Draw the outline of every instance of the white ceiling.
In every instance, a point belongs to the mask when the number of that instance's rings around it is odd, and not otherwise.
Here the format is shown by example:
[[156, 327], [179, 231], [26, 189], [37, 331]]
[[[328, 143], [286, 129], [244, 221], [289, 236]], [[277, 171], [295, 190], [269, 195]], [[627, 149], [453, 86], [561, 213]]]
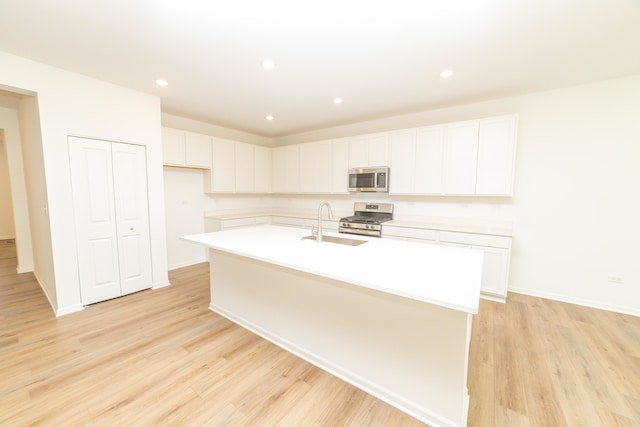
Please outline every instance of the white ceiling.
[[[160, 96], [163, 111], [265, 136], [276, 137], [319, 128], [445, 106], [548, 89], [640, 73], [640, 0], [174, 0], [0, 0], [0, 50]], [[262, 59], [272, 59], [277, 65], [271, 72], [261, 68]], [[452, 78], [443, 81], [438, 74], [447, 67], [455, 71]], [[160, 77], [169, 81], [169, 86], [161, 89], [153, 82]], [[332, 99], [338, 95], [344, 99], [343, 105], [333, 105]], [[276, 118], [271, 123], [264, 119], [269, 113]]]

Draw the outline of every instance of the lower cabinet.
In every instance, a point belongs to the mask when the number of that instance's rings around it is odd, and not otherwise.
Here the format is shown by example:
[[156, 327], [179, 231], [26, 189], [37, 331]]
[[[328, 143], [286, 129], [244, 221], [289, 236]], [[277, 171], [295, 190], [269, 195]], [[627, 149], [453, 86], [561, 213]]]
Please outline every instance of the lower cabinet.
[[205, 218], [205, 232], [212, 232], [226, 230], [236, 228], [270, 223], [270, 217], [266, 215], [263, 216], [223, 219], [211, 218]]
[[510, 257], [511, 237], [447, 231], [421, 228], [390, 226], [384, 225], [383, 230], [383, 238], [397, 239], [470, 248], [484, 250], [484, 260], [481, 289], [482, 296], [486, 298], [504, 302], [507, 295]]

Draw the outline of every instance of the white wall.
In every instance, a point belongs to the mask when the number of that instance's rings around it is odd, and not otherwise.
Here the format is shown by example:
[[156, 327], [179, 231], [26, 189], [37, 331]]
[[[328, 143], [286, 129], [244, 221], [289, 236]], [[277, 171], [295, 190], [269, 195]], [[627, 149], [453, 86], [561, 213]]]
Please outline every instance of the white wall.
[[4, 130], [0, 127], [0, 239], [15, 239], [15, 226], [13, 214], [13, 206], [11, 190], [11, 186], [8, 165], [8, 157], [4, 140]]
[[180, 240], [180, 236], [205, 232], [204, 225], [204, 212], [210, 210], [229, 210], [249, 208], [269, 209], [272, 204], [270, 197], [253, 197], [230, 195], [209, 196], [203, 193], [203, 171], [195, 169], [165, 167], [164, 172], [168, 266], [171, 269], [206, 261], [206, 251], [202, 246]]
[[[31, 98], [38, 113], [42, 146], [42, 167], [46, 181], [46, 206], [37, 198], [38, 206], [30, 206], [30, 210], [37, 215], [46, 215], [43, 209], [47, 208], [50, 227], [51, 255], [44, 252], [37, 254], [51, 259], [53, 288], [57, 291], [53, 303], [57, 315], [81, 308], [71, 190], [67, 138], [69, 134], [121, 142], [138, 143], [146, 146], [150, 204], [150, 229], [154, 286], [162, 286], [168, 282], [167, 272], [162, 162], [160, 102], [157, 97], [145, 94], [0, 52], [0, 87], [13, 91], [29, 91], [36, 94], [38, 98]], [[40, 272], [36, 261], [36, 274], [41, 277], [49, 271]], [[25, 104], [25, 112], [29, 113], [30, 107]], [[23, 141], [28, 138], [23, 133]]]
[[0, 127], [4, 129], [4, 139], [7, 156], [8, 168], [10, 178], [13, 214], [16, 241], [17, 267], [17, 273], [29, 272], [34, 270], [34, 261], [32, 247], [32, 238], [29, 221], [29, 212], [26, 188], [21, 138], [19, 129], [18, 112], [20, 102], [17, 97], [12, 103], [7, 104], [8, 108], [0, 107]]

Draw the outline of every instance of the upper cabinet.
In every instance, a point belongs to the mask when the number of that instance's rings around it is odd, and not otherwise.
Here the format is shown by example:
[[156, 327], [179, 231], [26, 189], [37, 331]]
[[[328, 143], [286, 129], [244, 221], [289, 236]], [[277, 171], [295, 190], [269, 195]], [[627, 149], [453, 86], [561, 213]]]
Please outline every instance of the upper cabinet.
[[349, 159], [349, 140], [345, 138], [332, 141], [332, 187], [331, 192], [335, 194], [348, 194], [348, 181]]
[[300, 176], [300, 192], [305, 193], [331, 193], [333, 184], [332, 168], [333, 158], [333, 150], [332, 141], [315, 142], [302, 144], [299, 146]]
[[390, 162], [390, 194], [440, 195], [512, 196], [513, 186], [517, 116], [502, 116], [491, 118], [452, 123], [443, 125], [401, 130], [391, 133]]
[[212, 166], [211, 171], [205, 171], [204, 178], [204, 191], [207, 193], [231, 193], [235, 192], [236, 177], [235, 170], [236, 166], [235, 157], [235, 141], [218, 138], [212, 138]]
[[349, 139], [349, 167], [352, 168], [374, 166], [389, 166], [389, 147], [390, 133], [379, 133], [375, 134], [353, 137]]
[[204, 192], [215, 193], [348, 194], [348, 169], [356, 167], [390, 166], [390, 194], [405, 195], [510, 196], [513, 192], [513, 183], [516, 140], [517, 116], [511, 115], [380, 133], [361, 136], [270, 148], [167, 128], [163, 128], [164, 161], [166, 165], [205, 168]]
[[275, 147], [272, 152], [273, 158], [273, 193], [300, 193], [300, 145], [290, 145], [288, 146]]
[[476, 120], [449, 124], [445, 128], [445, 152], [444, 175], [444, 193], [452, 195], [471, 195], [475, 194], [476, 171], [477, 159], [478, 135], [479, 122]]
[[272, 193], [272, 149], [267, 147], [259, 146], [254, 146], [254, 171], [253, 175], [254, 179], [254, 193]]
[[235, 145], [235, 193], [254, 193], [255, 183], [254, 177], [255, 173], [254, 162], [254, 146], [246, 143], [236, 142]]
[[163, 165], [185, 167], [211, 169], [211, 137], [206, 135], [198, 134], [170, 128], [163, 128], [162, 133], [163, 157]]

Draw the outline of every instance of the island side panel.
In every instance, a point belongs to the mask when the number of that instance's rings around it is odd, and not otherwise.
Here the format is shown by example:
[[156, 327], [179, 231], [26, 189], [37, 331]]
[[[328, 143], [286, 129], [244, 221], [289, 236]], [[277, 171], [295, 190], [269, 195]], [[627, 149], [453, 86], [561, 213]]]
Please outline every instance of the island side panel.
[[211, 250], [211, 309], [312, 363], [372, 394], [425, 422], [435, 425], [465, 425], [468, 407], [466, 377], [469, 343], [470, 314], [357, 286], [216, 250]]

